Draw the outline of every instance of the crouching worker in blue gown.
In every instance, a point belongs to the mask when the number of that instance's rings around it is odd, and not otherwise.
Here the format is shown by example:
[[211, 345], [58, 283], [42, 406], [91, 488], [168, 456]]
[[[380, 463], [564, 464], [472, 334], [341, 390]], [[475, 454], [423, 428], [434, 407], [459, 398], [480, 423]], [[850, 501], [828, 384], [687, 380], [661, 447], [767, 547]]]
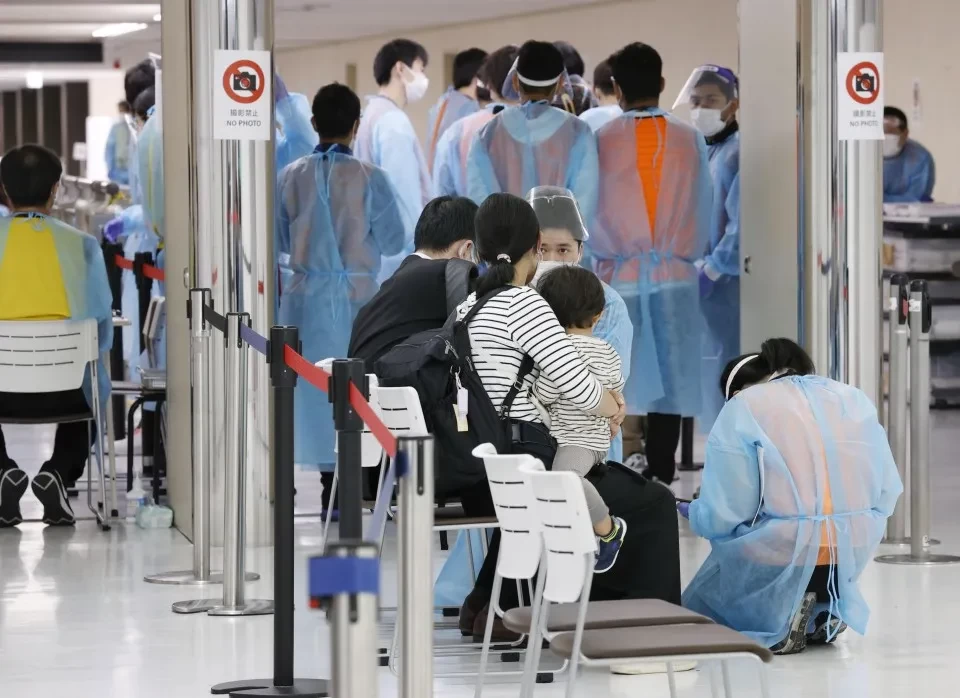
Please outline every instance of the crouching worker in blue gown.
[[711, 542], [712, 552], [682, 596], [683, 605], [745, 634], [779, 654], [800, 653], [808, 643], [831, 643], [847, 626], [864, 635], [870, 611], [858, 587], [858, 579], [873, 556], [903, 487], [874, 405], [861, 390], [813, 374], [814, 364], [801, 347], [786, 339], [770, 339], [763, 344], [760, 352], [735, 358], [723, 371], [720, 388], [727, 400], [708, 439], [700, 499], [677, 507], [689, 516], [691, 531]]
[[[354, 157], [349, 146], [358, 129], [361, 110], [359, 98], [346, 86], [333, 84], [323, 87], [313, 99], [313, 125], [321, 139], [314, 153], [289, 164], [278, 176], [276, 246], [279, 269], [279, 324], [299, 326], [303, 354], [311, 363], [330, 357], [345, 358], [355, 315], [376, 293], [382, 257], [398, 254], [404, 246], [404, 224], [396, 193], [382, 169]], [[335, 464], [332, 410], [324, 394], [302, 380], [297, 387], [295, 422], [295, 462], [318, 467], [321, 471], [332, 472]]]
[[[101, 248], [95, 238], [50, 217], [63, 169], [58, 155], [40, 146], [28, 145], [9, 151], [0, 162], [0, 182], [12, 209], [12, 217], [0, 219], [0, 321], [96, 320], [100, 357], [113, 344], [112, 297]], [[43, 522], [52, 525], [71, 525], [76, 521], [66, 491], [81, 476], [91, 448], [87, 422], [58, 423], [51, 455], [33, 479], [32, 490], [43, 506]], [[110, 393], [110, 381], [102, 360], [98, 358], [96, 387], [88, 367], [81, 389], [54, 393], [9, 393], [10, 386], [0, 386], [0, 417], [42, 419], [89, 413], [97, 398], [105, 406]], [[29, 482], [26, 474], [9, 456], [0, 430], [0, 528], [18, 525], [23, 521], [19, 504]]]

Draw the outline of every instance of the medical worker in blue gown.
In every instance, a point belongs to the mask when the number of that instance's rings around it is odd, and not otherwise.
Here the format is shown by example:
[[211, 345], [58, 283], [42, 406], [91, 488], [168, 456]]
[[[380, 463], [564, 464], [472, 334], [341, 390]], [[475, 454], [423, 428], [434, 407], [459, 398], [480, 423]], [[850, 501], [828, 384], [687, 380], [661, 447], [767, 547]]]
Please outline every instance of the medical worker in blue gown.
[[275, 73], [275, 102], [276, 124], [275, 159], [277, 174], [294, 161], [311, 153], [318, 144], [317, 134], [311, 124], [312, 115], [310, 102], [305, 95], [289, 92], [285, 84], [279, 75]]
[[[383, 258], [401, 252], [405, 242], [405, 228], [398, 197], [383, 170], [354, 156], [350, 146], [359, 124], [361, 110], [358, 98], [347, 86], [332, 84], [320, 89], [313, 102], [313, 122], [321, 140], [314, 153], [291, 164], [280, 173], [276, 204], [280, 302], [278, 324], [299, 326], [304, 355], [311, 363], [330, 357], [345, 358], [355, 315], [379, 290], [377, 279]], [[323, 471], [332, 472], [335, 463], [332, 412], [326, 395], [303, 381], [297, 387], [295, 422], [297, 463], [317, 466]]]
[[[535, 287], [542, 276], [560, 265], [579, 265], [582, 261], [584, 241], [589, 240], [589, 234], [583, 222], [577, 202], [570, 190], [557, 187], [536, 187], [528, 193], [527, 199], [536, 213], [541, 227], [541, 259], [531, 285]], [[594, 335], [610, 344], [620, 356], [625, 379], [629, 378], [633, 337], [633, 328], [624, 300], [609, 285], [601, 282], [604, 290], [605, 308], [594, 330]], [[622, 435], [618, 434], [611, 444], [607, 459], [622, 463]]]
[[572, 114], [551, 106], [550, 102], [566, 85], [567, 79], [562, 54], [552, 43], [529, 41], [520, 48], [512, 84], [522, 103], [502, 111], [481, 130], [470, 149], [467, 161], [467, 188], [469, 197], [480, 205], [491, 193], [504, 192], [523, 197], [536, 186], [551, 185], [571, 190], [579, 203], [585, 222], [589, 227], [597, 206], [598, 169], [596, 140], [589, 126]]
[[916, 141], [909, 138], [910, 133], [906, 114], [902, 110], [889, 106], [884, 108], [883, 181], [884, 203], [904, 203], [933, 202], [932, 196], [936, 180], [936, 173], [934, 160], [930, 152]]
[[131, 117], [131, 106], [125, 101], [120, 101], [118, 105], [119, 117], [114, 123], [109, 131], [105, 149], [105, 161], [107, 165], [107, 176], [110, 181], [124, 185], [129, 184], [129, 143], [131, 135], [131, 129], [128, 121]]
[[[712, 190], [705, 140], [698, 131], [657, 107], [664, 86], [661, 57], [652, 47], [637, 43], [625, 47], [611, 58], [615, 87], [624, 113], [597, 131], [600, 170], [598, 216], [587, 243], [594, 271], [624, 298], [633, 327], [632, 367], [624, 392], [629, 415], [647, 414], [646, 475], [670, 484], [675, 474], [675, 454], [679, 444], [682, 416], [695, 416], [701, 411], [701, 353], [702, 334], [697, 263], [706, 248], [711, 218]], [[639, 417], [624, 423], [624, 441], [632, 440]]]
[[408, 255], [413, 252], [413, 240], [416, 224], [425, 205], [434, 198], [432, 182], [426, 158], [415, 129], [405, 110], [408, 105], [422, 100], [429, 86], [429, 80], [424, 71], [429, 59], [426, 49], [418, 43], [405, 39], [395, 39], [382, 46], [374, 59], [374, 76], [379, 87], [378, 95], [368, 98], [353, 147], [357, 158], [381, 168], [387, 175], [398, 196], [405, 235], [402, 249], [384, 261], [379, 277], [380, 282], [390, 277]]
[[[128, 156], [129, 188], [131, 203], [122, 213], [104, 226], [103, 234], [106, 240], [122, 243], [125, 257], [132, 260], [137, 252], [156, 252], [157, 237], [149, 232], [145, 223], [139, 179], [138, 137], [147, 120], [147, 113], [155, 102], [155, 65], [151, 59], [145, 59], [126, 72], [125, 79], [125, 98], [133, 109], [132, 127], [128, 143], [129, 151]], [[131, 324], [122, 329], [123, 355], [129, 376], [136, 377], [141, 352], [139, 326], [139, 303], [135, 277], [132, 271], [124, 270], [121, 275], [121, 313]]]
[[759, 353], [737, 357], [727, 366], [717, 388], [728, 400], [708, 438], [700, 497], [691, 504], [678, 504], [679, 513], [688, 515], [692, 532], [710, 541], [712, 552], [682, 595], [683, 605], [745, 634], [782, 655], [803, 651], [807, 644], [832, 642], [847, 626], [864, 635], [871, 612], [857, 584], [883, 536], [886, 523], [902, 491], [901, 480], [873, 403], [861, 390], [813, 374], [814, 365], [803, 349], [787, 339], [765, 341]]
[[512, 103], [499, 93], [519, 50], [515, 45], [507, 45], [491, 53], [481, 68], [478, 77], [483, 83], [487, 96], [487, 103], [478, 111], [453, 123], [439, 139], [433, 164], [433, 185], [436, 196], [456, 196], [467, 197], [467, 157], [477, 133], [497, 115]]
[[738, 79], [731, 70], [714, 65], [704, 65], [694, 70], [674, 105], [674, 109], [682, 105], [690, 106], [691, 122], [705, 137], [713, 186], [713, 205], [709, 240], [703, 256], [696, 263], [699, 275], [700, 303], [705, 325], [702, 368], [703, 408], [698, 416], [702, 431], [708, 434], [723, 405], [722, 395], [714, 389], [722, 370], [731, 359], [740, 354], [740, 176], [740, 144], [739, 127], [736, 117], [738, 106]]
[[593, 78], [593, 89], [597, 102], [597, 106], [591, 108], [581, 114], [579, 118], [587, 123], [595, 133], [600, 128], [619, 116], [623, 113], [618, 101], [614, 87], [612, 69], [608, 59], [598, 64], [595, 68]]
[[426, 155], [428, 164], [433, 168], [436, 157], [438, 143], [448, 128], [457, 121], [477, 112], [481, 108], [480, 99], [488, 100], [489, 94], [486, 88], [480, 86], [479, 72], [488, 54], [480, 48], [470, 48], [455, 55], [453, 63], [453, 83], [428, 112], [427, 149]]

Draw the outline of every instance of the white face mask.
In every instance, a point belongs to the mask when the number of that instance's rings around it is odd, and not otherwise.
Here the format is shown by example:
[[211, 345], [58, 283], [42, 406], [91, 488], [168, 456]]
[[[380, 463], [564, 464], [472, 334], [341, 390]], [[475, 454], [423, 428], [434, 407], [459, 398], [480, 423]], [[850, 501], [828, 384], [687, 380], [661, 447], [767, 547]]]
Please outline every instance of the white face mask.
[[549, 261], [540, 261], [538, 265], [534, 276], [530, 283], [530, 286], [535, 288], [544, 275], [553, 270], [565, 266], [575, 266], [577, 262]]
[[[404, 86], [406, 98], [409, 103], [420, 101], [425, 95], [429, 86], [429, 79], [424, 73], [406, 69], [404, 77]], [[406, 75], [410, 76], [409, 80]]]
[[892, 158], [898, 156], [902, 150], [899, 136], [895, 134], [885, 134], [883, 145], [883, 156], [886, 158]]
[[710, 137], [715, 135], [724, 129], [726, 125], [722, 117], [722, 110], [718, 109], [698, 108], [693, 108], [691, 111], [691, 120], [693, 125], [706, 137]]

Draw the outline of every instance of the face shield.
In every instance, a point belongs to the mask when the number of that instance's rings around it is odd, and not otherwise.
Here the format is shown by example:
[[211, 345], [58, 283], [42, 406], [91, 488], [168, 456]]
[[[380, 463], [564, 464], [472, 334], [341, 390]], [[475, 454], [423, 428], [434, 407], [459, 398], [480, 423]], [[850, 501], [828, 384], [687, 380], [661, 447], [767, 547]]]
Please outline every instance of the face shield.
[[[521, 97], [514, 85], [514, 79], [518, 74], [517, 70], [519, 59], [516, 59], [502, 86], [500, 94], [507, 100], [517, 102], [521, 101]], [[560, 87], [553, 101], [562, 100], [565, 95], [572, 104], [574, 97], [571, 87], [571, 80], [565, 69], [559, 77]], [[555, 84], [557, 80], [542, 81], [532, 80], [521, 76], [518, 82], [531, 88], [543, 89]]]
[[685, 105], [691, 108], [714, 109], [722, 110], [738, 97], [738, 80], [735, 74], [729, 69], [714, 65], [704, 65], [695, 69], [687, 80], [673, 105], [673, 110]]
[[542, 265], [578, 264], [582, 256], [583, 242], [589, 238], [575, 197], [569, 189], [553, 186], [539, 186], [528, 192], [527, 199], [537, 216], [541, 229], [541, 246], [540, 251], [543, 261]]

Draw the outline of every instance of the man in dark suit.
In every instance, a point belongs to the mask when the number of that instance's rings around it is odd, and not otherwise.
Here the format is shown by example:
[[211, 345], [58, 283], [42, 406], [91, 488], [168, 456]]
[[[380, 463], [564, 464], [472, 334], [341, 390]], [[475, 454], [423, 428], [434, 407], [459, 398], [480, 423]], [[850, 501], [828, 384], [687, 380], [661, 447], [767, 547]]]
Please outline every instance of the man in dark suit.
[[417, 333], [442, 327], [450, 312], [450, 305], [461, 302], [467, 296], [466, 281], [477, 274], [471, 266], [475, 240], [474, 219], [478, 206], [468, 198], [444, 196], [434, 199], [424, 208], [415, 230], [415, 252], [404, 260], [393, 276], [384, 282], [380, 290], [359, 312], [353, 325], [348, 354], [352, 358], [363, 358], [368, 373], [373, 373], [374, 363], [396, 345]]

